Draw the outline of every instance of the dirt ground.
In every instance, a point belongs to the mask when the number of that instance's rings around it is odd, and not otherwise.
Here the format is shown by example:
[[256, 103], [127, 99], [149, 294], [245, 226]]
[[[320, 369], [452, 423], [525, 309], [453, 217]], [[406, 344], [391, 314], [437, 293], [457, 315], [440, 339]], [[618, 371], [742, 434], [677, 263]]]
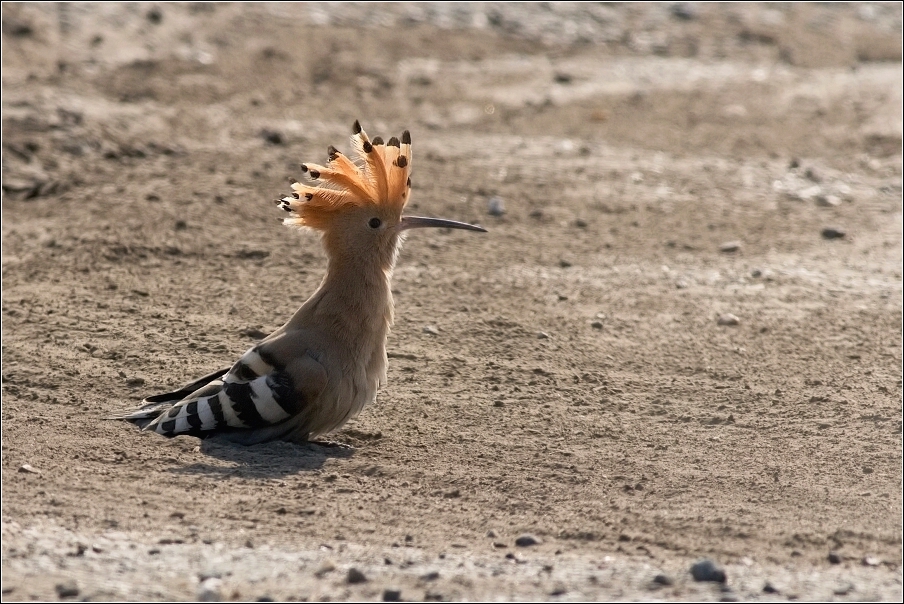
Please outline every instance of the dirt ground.
[[[601, 4], [2, 4], [2, 600], [370, 599], [439, 600], [898, 600], [902, 599], [902, 4], [661, 5]], [[413, 213], [481, 223], [489, 234], [415, 231], [402, 250], [394, 281], [397, 322], [389, 339], [389, 381], [373, 405], [331, 437], [353, 449], [278, 444], [241, 448], [147, 434], [104, 417], [232, 362], [256, 340], [282, 324], [315, 289], [324, 273], [324, 256], [315, 235], [285, 228], [275, 204], [302, 161], [324, 162], [329, 143], [345, 150], [356, 117], [372, 135], [413, 134]], [[727, 583], [693, 581], [689, 567], [704, 557], [725, 568]], [[515, 545], [527, 533], [537, 544]]]

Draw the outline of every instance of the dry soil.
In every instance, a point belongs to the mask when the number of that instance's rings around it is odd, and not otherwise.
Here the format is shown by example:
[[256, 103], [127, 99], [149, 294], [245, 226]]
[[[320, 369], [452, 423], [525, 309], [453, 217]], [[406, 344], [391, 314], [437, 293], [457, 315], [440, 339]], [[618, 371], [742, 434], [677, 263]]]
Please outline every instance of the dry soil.
[[[355, 599], [898, 600], [902, 599], [902, 4], [660, 5], [558, 4], [2, 4], [2, 600]], [[389, 381], [376, 402], [332, 438], [353, 448], [277, 444], [243, 448], [145, 434], [105, 416], [227, 364], [288, 318], [318, 285], [325, 265], [316, 236], [282, 227], [275, 204], [302, 161], [324, 161], [329, 143], [346, 150], [353, 120], [384, 138], [410, 128], [415, 145], [412, 212], [482, 223], [490, 233], [415, 232], [406, 243], [394, 278], [397, 323], [389, 339]], [[688, 569], [704, 557], [725, 568], [727, 583], [694, 582]], [[538, 543], [515, 545], [527, 533]]]

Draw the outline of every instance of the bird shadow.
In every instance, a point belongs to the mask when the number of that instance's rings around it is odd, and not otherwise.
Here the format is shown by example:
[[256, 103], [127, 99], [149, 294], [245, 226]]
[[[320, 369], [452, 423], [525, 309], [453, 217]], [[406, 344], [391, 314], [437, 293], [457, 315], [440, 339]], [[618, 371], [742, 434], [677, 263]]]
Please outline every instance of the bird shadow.
[[199, 448], [201, 454], [230, 464], [226, 465], [198, 462], [168, 470], [178, 474], [215, 476], [222, 478], [278, 478], [321, 469], [328, 459], [337, 458], [351, 458], [355, 453], [355, 449], [347, 446], [330, 443], [311, 442], [299, 444], [284, 442], [276, 442], [247, 446], [214, 440], [203, 440]]

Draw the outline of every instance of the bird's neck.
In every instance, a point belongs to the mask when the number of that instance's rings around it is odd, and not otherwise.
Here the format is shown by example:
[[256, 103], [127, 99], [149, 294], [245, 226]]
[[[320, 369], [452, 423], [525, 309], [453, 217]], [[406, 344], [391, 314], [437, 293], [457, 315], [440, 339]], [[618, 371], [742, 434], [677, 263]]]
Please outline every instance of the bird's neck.
[[295, 315], [287, 326], [320, 325], [331, 325], [332, 329], [353, 334], [369, 334], [378, 340], [384, 340], [393, 320], [393, 302], [391, 292], [392, 263], [387, 264], [368, 259], [353, 259], [346, 257], [332, 257], [329, 261], [327, 273], [317, 291]]
[[393, 266], [367, 260], [350, 261], [346, 259], [331, 259], [328, 265], [328, 269], [320, 288], [329, 299], [332, 305], [343, 307], [354, 314], [370, 310], [381, 312], [384, 305], [391, 302], [391, 281]]

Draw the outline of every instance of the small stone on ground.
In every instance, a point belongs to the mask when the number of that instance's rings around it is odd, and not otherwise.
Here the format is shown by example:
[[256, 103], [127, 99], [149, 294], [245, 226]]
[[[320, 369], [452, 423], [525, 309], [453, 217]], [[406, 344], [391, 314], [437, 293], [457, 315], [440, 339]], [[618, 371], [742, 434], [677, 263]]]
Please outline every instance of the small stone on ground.
[[353, 567], [348, 570], [347, 577], [347, 582], [350, 584], [358, 584], [363, 583], [368, 581], [367, 577], [365, 576], [363, 572], [354, 567]]
[[525, 534], [516, 538], [515, 545], [521, 547], [526, 547], [536, 545], [540, 543], [540, 540], [534, 536], [529, 534]]
[[727, 578], [724, 570], [717, 565], [711, 560], [707, 559], [703, 559], [692, 565], [690, 572], [695, 581], [702, 582], [710, 582], [725, 583]]
[[57, 593], [60, 598], [72, 597], [79, 596], [80, 590], [77, 584], [73, 579], [56, 585], [55, 588]]

